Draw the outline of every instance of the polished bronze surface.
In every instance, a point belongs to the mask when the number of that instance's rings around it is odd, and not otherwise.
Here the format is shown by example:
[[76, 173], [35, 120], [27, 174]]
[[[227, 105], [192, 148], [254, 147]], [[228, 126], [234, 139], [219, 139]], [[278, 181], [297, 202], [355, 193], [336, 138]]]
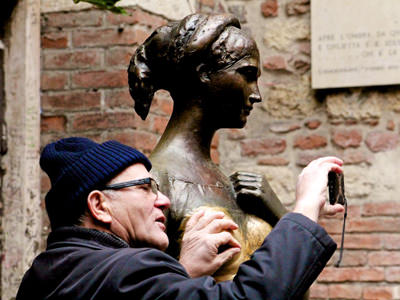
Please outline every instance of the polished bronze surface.
[[128, 70], [130, 91], [135, 103], [135, 109], [142, 119], [146, 118], [154, 93], [159, 89], [165, 89], [169, 91], [174, 102], [174, 107], [171, 118], [164, 133], [150, 157], [153, 164], [152, 174], [159, 181], [161, 191], [170, 197], [172, 203], [168, 218], [168, 234], [170, 238], [169, 253], [178, 257], [180, 235], [185, 221], [196, 209], [203, 208], [223, 211], [238, 224], [239, 228], [234, 234], [243, 247], [241, 254], [214, 275], [217, 280], [230, 279], [236, 273], [238, 265], [250, 256], [263, 240], [273, 226], [286, 211], [265, 179], [257, 174], [238, 172], [228, 178], [211, 159], [210, 154], [211, 141], [216, 131], [221, 128], [243, 128], [254, 104], [261, 101], [257, 80], [260, 74], [259, 53], [255, 41], [241, 28], [237, 19], [230, 15], [215, 15], [195, 14], [159, 28], [139, 47], [133, 56]]

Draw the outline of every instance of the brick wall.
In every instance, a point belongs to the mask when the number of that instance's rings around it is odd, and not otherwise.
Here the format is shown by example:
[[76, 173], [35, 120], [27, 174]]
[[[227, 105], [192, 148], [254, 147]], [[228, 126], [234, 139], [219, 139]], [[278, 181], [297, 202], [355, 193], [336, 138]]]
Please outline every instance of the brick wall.
[[[194, 9], [210, 12], [231, 12], [239, 17], [245, 29], [251, 31], [259, 46], [261, 54], [262, 74], [259, 83], [264, 102], [254, 109], [245, 129], [221, 130], [213, 145], [213, 157], [227, 173], [239, 168], [264, 174], [284, 203], [290, 208], [293, 204], [296, 176], [311, 159], [324, 155], [336, 155], [344, 159], [346, 190], [349, 206], [344, 255], [341, 269], [334, 268], [331, 262], [310, 290], [312, 299], [400, 299], [400, 203], [397, 198], [400, 189], [397, 185], [398, 173], [395, 162], [400, 157], [399, 134], [400, 92], [399, 87], [362, 88], [316, 91], [310, 90], [310, 16], [308, 0], [259, 0], [235, 1], [201, 0], [196, 2]], [[144, 122], [134, 113], [133, 104], [128, 92], [126, 67], [135, 47], [147, 37], [155, 27], [166, 23], [168, 19], [132, 7], [130, 16], [120, 16], [94, 9], [80, 11], [48, 13], [42, 15], [42, 145], [61, 137], [77, 135], [90, 137], [98, 141], [115, 139], [135, 147], [149, 154], [166, 125], [173, 106], [167, 93], [159, 92], [153, 102], [148, 119]], [[339, 216], [320, 221], [339, 244], [342, 220]], [[49, 189], [49, 181], [42, 175], [42, 195]], [[45, 220], [43, 238], [48, 234], [48, 224]], [[337, 261], [338, 252], [331, 261]]]

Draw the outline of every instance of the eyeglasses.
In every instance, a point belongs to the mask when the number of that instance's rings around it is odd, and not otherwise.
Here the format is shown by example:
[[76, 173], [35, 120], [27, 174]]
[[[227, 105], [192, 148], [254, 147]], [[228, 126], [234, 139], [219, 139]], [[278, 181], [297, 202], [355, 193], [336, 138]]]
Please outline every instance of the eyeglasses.
[[142, 185], [146, 184], [150, 184], [151, 191], [156, 195], [158, 195], [159, 187], [158, 183], [152, 178], [148, 177], [149, 178], [146, 178], [135, 180], [119, 183], [103, 186], [105, 187], [100, 188], [100, 190], [108, 190], [106, 189], [112, 190], [116, 190], [132, 186]]

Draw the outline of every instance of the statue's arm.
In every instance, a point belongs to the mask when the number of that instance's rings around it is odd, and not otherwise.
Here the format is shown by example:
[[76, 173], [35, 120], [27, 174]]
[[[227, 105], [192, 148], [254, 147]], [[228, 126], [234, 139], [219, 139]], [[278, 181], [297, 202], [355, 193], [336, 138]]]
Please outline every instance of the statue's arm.
[[254, 215], [266, 221], [273, 226], [277, 223], [282, 216], [288, 212], [280, 201], [275, 193], [272, 189], [265, 177], [258, 174], [247, 172], [238, 171], [231, 175], [230, 178], [234, 188], [238, 205], [246, 212]]

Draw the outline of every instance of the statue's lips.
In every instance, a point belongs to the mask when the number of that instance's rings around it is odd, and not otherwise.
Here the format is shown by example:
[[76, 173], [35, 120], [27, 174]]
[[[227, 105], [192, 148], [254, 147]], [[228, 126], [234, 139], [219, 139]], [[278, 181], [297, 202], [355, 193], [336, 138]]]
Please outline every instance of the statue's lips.
[[252, 107], [246, 107], [243, 109], [243, 113], [246, 115], [249, 115], [252, 109]]

